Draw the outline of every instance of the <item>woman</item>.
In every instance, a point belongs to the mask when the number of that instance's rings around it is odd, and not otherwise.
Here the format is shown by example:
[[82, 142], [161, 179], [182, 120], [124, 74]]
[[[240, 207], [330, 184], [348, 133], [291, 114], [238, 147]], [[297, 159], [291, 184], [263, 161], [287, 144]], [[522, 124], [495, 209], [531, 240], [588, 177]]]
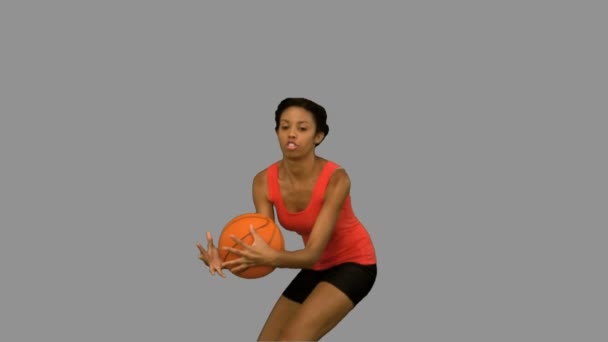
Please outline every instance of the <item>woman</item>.
[[314, 150], [328, 134], [327, 115], [323, 107], [310, 100], [302, 98], [287, 98], [280, 103], [275, 113], [275, 129], [283, 156], [281, 160], [260, 171], [253, 179], [253, 198], [256, 211], [274, 219], [274, 208], [281, 226], [302, 236], [305, 245], [302, 249], [293, 251], [277, 251], [271, 248], [251, 229], [255, 241], [250, 246], [235, 237], [235, 242], [244, 247], [243, 252], [233, 248], [225, 248], [241, 257], [222, 264], [210, 232], [207, 232], [207, 251], [199, 244], [200, 258], [209, 268], [210, 273], [224, 277], [223, 268], [235, 273], [257, 265], [267, 265], [279, 268], [301, 269], [276, 302], [259, 335], [258, 341], [317, 341], [335, 327], [371, 290], [376, 278], [376, 255], [370, 235], [352, 211], [350, 195], [350, 180], [345, 170], [335, 163], [316, 155]]

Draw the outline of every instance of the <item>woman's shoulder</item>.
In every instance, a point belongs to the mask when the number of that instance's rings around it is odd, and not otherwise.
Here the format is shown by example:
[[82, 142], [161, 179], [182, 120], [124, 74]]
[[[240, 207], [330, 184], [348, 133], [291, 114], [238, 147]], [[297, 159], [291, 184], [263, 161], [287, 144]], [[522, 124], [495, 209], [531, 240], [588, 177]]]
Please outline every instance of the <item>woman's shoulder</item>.
[[325, 191], [326, 196], [329, 194], [339, 195], [343, 194], [346, 196], [349, 194], [351, 185], [351, 180], [348, 174], [344, 168], [339, 164], [333, 161], [328, 161], [328, 165], [332, 167], [330, 171], [329, 175], [327, 175], [327, 182], [325, 186], [326, 190]]
[[323, 159], [325, 163], [326, 167], [330, 167], [332, 170], [332, 174], [339, 170], [343, 172], [345, 172], [345, 169], [342, 164], [333, 159], [331, 159], [323, 158]]
[[335, 184], [341, 182], [350, 182], [349, 176], [345, 169], [341, 164], [336, 161], [332, 159], [325, 159], [326, 163], [326, 167], [330, 167], [329, 184]]
[[275, 161], [259, 171], [254, 175], [254, 182], [266, 182], [266, 180], [271, 169], [276, 168], [277, 164], [278, 166], [278, 161]]

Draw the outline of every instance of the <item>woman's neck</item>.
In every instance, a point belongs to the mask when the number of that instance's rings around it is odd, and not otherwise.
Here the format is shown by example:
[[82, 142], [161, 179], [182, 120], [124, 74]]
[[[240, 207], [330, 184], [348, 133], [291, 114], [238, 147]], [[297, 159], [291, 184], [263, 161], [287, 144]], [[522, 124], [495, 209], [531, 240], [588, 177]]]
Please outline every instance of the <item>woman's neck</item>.
[[315, 171], [318, 165], [319, 158], [313, 154], [309, 157], [295, 160], [289, 159], [284, 158], [281, 163], [284, 172], [288, 179], [295, 181], [305, 180], [315, 173]]

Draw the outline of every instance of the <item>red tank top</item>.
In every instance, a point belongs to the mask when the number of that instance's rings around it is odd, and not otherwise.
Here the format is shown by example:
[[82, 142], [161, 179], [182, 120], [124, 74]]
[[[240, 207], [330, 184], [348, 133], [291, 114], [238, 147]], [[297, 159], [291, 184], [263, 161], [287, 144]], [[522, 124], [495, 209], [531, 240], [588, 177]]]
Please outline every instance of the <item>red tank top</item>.
[[[325, 269], [346, 262], [353, 262], [367, 265], [376, 263], [376, 254], [371, 238], [366, 229], [354, 214], [351, 204], [350, 194], [346, 199], [340, 212], [335, 228], [329, 241], [319, 260], [313, 265], [312, 270], [318, 270]], [[339, 167], [335, 162], [327, 161], [315, 184], [310, 201], [304, 210], [297, 212], [289, 212], [284, 205], [280, 190], [278, 179], [278, 162], [274, 163], [267, 168], [269, 197], [275, 207], [280, 225], [287, 230], [295, 232], [302, 237], [304, 244], [308, 241], [313, 226], [322, 206], [326, 188], [333, 171]]]

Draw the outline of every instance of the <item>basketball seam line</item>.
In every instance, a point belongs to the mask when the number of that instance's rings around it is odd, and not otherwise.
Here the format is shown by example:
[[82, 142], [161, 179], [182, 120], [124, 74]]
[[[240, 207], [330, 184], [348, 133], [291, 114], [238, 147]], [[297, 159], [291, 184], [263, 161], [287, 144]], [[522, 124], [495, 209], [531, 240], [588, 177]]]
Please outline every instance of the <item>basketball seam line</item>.
[[[269, 225], [269, 221], [271, 221], [267, 219], [265, 223], [261, 226], [253, 229], [257, 232], [258, 230], [263, 228]], [[249, 232], [239, 239], [243, 240], [252, 234]], [[230, 252], [228, 252], [221, 261], [225, 261], [227, 257], [232, 253]], [[239, 244], [235, 242], [231, 247], [234, 248]], [[273, 230], [273, 234], [270, 241], [272, 241], [272, 237], [273, 237], [275, 233]]]

